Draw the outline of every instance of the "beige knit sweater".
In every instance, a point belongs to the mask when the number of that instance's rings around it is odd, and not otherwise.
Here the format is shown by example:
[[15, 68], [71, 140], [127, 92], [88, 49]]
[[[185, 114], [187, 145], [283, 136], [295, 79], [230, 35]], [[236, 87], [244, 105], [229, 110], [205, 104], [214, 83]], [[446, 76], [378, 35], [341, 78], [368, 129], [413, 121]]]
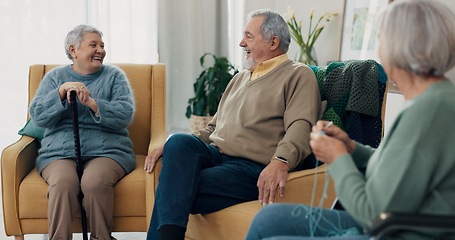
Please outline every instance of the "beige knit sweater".
[[313, 71], [305, 65], [291, 60], [287, 60], [264, 75], [257, 78], [253, 81], [250, 80], [251, 71], [245, 70], [234, 76], [223, 95], [216, 114], [206, 129], [193, 133], [206, 142], [216, 145], [223, 154], [249, 159], [267, 165], [274, 156], [285, 157], [289, 162], [290, 168], [294, 168], [300, 161], [310, 154], [309, 139], [311, 128], [317, 120], [320, 104], [320, 97], [318, 85]]

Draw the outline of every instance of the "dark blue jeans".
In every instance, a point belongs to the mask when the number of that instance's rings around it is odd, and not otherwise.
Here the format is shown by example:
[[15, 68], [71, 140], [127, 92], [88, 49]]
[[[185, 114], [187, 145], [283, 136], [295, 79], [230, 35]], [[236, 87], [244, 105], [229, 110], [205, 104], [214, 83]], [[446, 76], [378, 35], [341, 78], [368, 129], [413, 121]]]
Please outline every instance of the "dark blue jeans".
[[265, 165], [246, 159], [229, 156], [221, 153], [217, 147], [205, 143], [195, 136], [188, 134], [175, 134], [170, 137], [164, 146], [162, 166], [156, 191], [156, 197], [147, 239], [159, 240], [159, 229], [162, 225], [171, 224], [186, 228], [188, 222], [189, 214], [206, 213], [214, 212], [239, 203], [258, 199], [257, 179]]

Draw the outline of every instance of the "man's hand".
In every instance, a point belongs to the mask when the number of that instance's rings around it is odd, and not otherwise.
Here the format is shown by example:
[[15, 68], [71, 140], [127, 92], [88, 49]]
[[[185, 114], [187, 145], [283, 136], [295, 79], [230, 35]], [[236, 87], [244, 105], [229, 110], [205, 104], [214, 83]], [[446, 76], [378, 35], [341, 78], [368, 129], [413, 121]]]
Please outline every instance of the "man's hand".
[[163, 152], [164, 146], [164, 144], [156, 148], [149, 154], [147, 156], [145, 160], [144, 166], [144, 170], [150, 173], [152, 172], [156, 163], [161, 157]]
[[279, 189], [280, 195], [281, 197], [284, 196], [285, 188], [289, 167], [286, 163], [276, 160], [272, 160], [268, 166], [260, 173], [258, 180], [257, 185], [259, 192], [258, 200], [264, 205], [273, 203], [276, 194], [276, 190]]

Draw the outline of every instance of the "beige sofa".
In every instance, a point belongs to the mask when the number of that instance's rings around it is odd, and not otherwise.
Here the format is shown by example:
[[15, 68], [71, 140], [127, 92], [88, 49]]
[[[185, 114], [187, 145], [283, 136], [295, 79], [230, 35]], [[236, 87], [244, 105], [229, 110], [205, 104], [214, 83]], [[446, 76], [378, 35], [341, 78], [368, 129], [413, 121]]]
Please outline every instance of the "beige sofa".
[[[239, 240], [244, 239], [250, 224], [256, 213], [260, 210], [261, 206], [257, 200], [248, 202], [232, 206], [214, 213], [201, 215], [203, 214], [190, 215], [190, 218], [186, 234], [186, 239], [209, 240]], [[326, 175], [326, 170], [325, 166], [321, 166], [316, 169], [306, 170], [290, 173], [286, 185], [286, 191], [283, 199], [277, 195], [276, 202], [284, 202], [312, 204], [311, 199], [314, 185], [315, 197], [313, 201], [314, 206], [318, 206], [323, 192]], [[334, 185], [330, 178], [327, 190], [327, 195], [323, 202], [323, 207], [330, 208], [335, 199]], [[152, 175], [152, 179], [157, 180], [161, 167], [161, 161], [159, 161]], [[157, 181], [153, 185], [157, 186]]]

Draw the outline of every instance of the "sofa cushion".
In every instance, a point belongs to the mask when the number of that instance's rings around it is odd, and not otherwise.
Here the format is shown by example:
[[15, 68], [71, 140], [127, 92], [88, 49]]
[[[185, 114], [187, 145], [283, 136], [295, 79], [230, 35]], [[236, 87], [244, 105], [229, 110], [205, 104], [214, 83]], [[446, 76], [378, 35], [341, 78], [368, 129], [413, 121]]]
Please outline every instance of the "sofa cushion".
[[210, 214], [202, 214], [190, 215], [190, 219], [186, 234], [186, 239], [208, 239], [227, 240], [244, 239], [248, 231], [250, 225], [255, 215], [261, 208], [259, 201], [251, 201], [232, 206]]
[[[145, 159], [145, 155], [136, 155], [136, 168], [117, 183], [114, 188], [115, 201], [116, 209], [115, 207], [114, 217], [123, 216], [133, 217], [136, 216], [140, 216], [144, 217], [146, 212], [145, 207], [145, 176], [146, 172], [143, 170], [143, 166]], [[31, 219], [47, 218], [47, 199], [46, 195], [48, 185], [40, 175], [36, 169], [33, 169], [23, 180], [19, 188], [19, 218], [24, 219], [33, 218]], [[29, 200], [33, 198], [33, 202]]]

